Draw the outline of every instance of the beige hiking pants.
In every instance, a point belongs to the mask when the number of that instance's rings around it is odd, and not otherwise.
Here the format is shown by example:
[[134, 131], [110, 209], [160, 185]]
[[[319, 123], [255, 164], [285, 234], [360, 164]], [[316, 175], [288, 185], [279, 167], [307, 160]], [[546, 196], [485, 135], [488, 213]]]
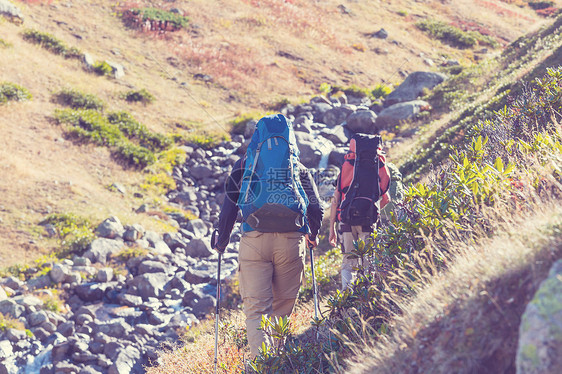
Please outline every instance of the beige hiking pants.
[[239, 278], [240, 288], [246, 319], [247, 334], [252, 359], [258, 354], [262, 343], [271, 344], [267, 339], [264, 331], [259, 330], [262, 314], [271, 317], [282, 317], [291, 315], [297, 298], [303, 274], [305, 255], [305, 242], [304, 235], [298, 232], [290, 233], [263, 233], [255, 231], [244, 233], [241, 239], [239, 249]]
[[362, 259], [358, 258], [348, 258], [347, 254], [354, 250], [354, 244], [353, 242], [359, 239], [365, 240], [369, 236], [370, 232], [363, 232], [361, 226], [351, 226], [351, 232], [345, 232], [341, 233], [341, 239], [343, 259], [342, 258], [341, 274], [342, 290], [345, 290], [353, 282], [356, 277], [357, 273], [356, 269], [361, 265]]

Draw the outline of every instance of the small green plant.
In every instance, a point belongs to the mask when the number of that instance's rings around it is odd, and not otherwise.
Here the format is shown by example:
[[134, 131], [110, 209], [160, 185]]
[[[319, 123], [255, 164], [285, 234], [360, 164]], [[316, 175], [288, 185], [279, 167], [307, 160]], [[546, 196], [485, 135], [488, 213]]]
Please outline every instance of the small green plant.
[[408, 12], [403, 10], [399, 11], [398, 10], [397, 14], [403, 17], [404, 17], [408, 16]]
[[50, 224], [55, 227], [60, 243], [61, 247], [57, 253], [58, 257], [66, 257], [72, 254], [81, 254], [86, 251], [88, 247], [95, 237], [91, 223], [84, 218], [68, 213], [63, 213], [61, 214], [52, 214], [39, 223], [42, 225]]
[[12, 47], [12, 44], [0, 38], [0, 48], [4, 48], [4, 49]]
[[0, 332], [3, 332], [9, 329], [25, 330], [25, 327], [23, 323], [17, 319], [12, 318], [9, 316], [4, 316], [1, 312], [0, 314]]
[[142, 124], [135, 120], [129, 113], [121, 111], [122, 112], [115, 112], [108, 114], [107, 118], [110, 123], [117, 126], [124, 136], [132, 140], [138, 141], [141, 146], [149, 149], [152, 151], [160, 151], [168, 148], [171, 144], [171, 139], [161, 134], [153, 133], [148, 130], [145, 125]]
[[152, 21], [157, 21], [162, 29], [166, 29], [162, 26], [169, 23], [173, 29], [178, 29], [188, 26], [189, 18], [176, 13], [156, 8], [132, 8], [123, 14], [125, 20], [129, 23], [135, 23], [140, 26], [141, 22]]
[[254, 112], [252, 113], [245, 113], [238, 116], [229, 122], [231, 134], [244, 134], [246, 127], [247, 123], [252, 120], [256, 120], [262, 117], [261, 113]]
[[97, 61], [99, 62], [95, 62], [92, 66], [92, 71], [98, 75], [103, 76], [111, 76], [113, 73], [113, 68], [105, 61]]
[[488, 36], [483, 35], [476, 31], [470, 31], [466, 32], [456, 27], [452, 26], [440, 21], [430, 20], [424, 20], [415, 24], [421, 30], [425, 32], [429, 35], [445, 43], [458, 48], [464, 49], [473, 47], [480, 43], [494, 47], [498, 45], [495, 40]]
[[230, 140], [230, 138], [227, 134], [217, 131], [201, 131], [197, 133], [192, 133], [187, 135], [182, 138], [188, 144], [205, 149], [210, 149], [216, 146], [221, 142]]
[[2, 82], [0, 85], [0, 104], [6, 103], [8, 101], [24, 101], [29, 100], [33, 97], [28, 90], [16, 84], [8, 82]]
[[49, 311], [56, 313], [60, 313], [64, 308], [64, 303], [60, 296], [60, 291], [57, 289], [48, 289], [49, 292], [41, 294], [39, 297], [43, 302], [43, 309]]
[[392, 91], [391, 87], [383, 83], [376, 85], [374, 89], [371, 92], [371, 94], [375, 99], [384, 98], [389, 95]]
[[135, 245], [133, 246], [127, 247], [122, 250], [116, 254], [112, 256], [114, 258], [122, 262], [125, 262], [130, 259], [145, 256], [149, 253], [148, 249], [146, 249]]
[[145, 105], [146, 105], [153, 102], [155, 98], [152, 94], [145, 89], [142, 89], [138, 90], [132, 90], [127, 92], [123, 94], [123, 97], [126, 101], [131, 102], [139, 102]]
[[101, 111], [105, 106], [102, 100], [91, 94], [87, 94], [74, 89], [66, 88], [54, 94], [53, 99], [57, 102], [63, 105], [70, 107], [74, 109], [89, 109]]
[[321, 84], [319, 88], [319, 92], [324, 95], [329, 95], [332, 91], [332, 86], [329, 84], [325, 82]]
[[80, 50], [74, 47], [69, 47], [63, 42], [57, 38], [50, 34], [31, 29], [24, 30], [23, 36], [24, 40], [28, 41], [32, 43], [37, 44], [42, 47], [53, 53], [60, 55], [66, 58], [72, 58], [79, 59], [83, 56]]

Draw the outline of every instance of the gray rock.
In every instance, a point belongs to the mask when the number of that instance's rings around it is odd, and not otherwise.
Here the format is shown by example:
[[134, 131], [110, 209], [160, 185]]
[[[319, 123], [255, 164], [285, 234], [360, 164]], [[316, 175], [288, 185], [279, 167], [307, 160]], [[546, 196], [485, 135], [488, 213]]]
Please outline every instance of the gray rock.
[[122, 319], [112, 321], [108, 323], [102, 324], [96, 324], [94, 329], [95, 333], [100, 332], [108, 336], [120, 339], [121, 338], [125, 337], [132, 331], [132, 327]]
[[330, 129], [324, 129], [320, 132], [320, 136], [329, 140], [335, 144], [335, 145], [339, 145], [346, 144], [349, 140], [343, 126], [337, 126], [337, 127]]
[[16, 23], [20, 24], [24, 22], [23, 14], [20, 9], [15, 6], [14, 4], [7, 0], [0, 0], [0, 14], [10, 21]]
[[62, 335], [65, 337], [68, 337], [73, 335], [75, 331], [75, 323], [72, 321], [68, 321], [58, 325], [57, 331]]
[[112, 68], [114, 78], [119, 79], [123, 77], [124, 77], [125, 74], [123, 65], [110, 61], [106, 61], [108, 65]]
[[118, 240], [113, 240], [105, 238], [97, 238], [91, 243], [90, 248], [83, 256], [87, 258], [93, 262], [98, 262], [102, 264], [106, 264], [109, 255], [115, 254], [122, 250], [123, 246], [123, 242]]
[[0, 360], [3, 360], [9, 357], [13, 354], [12, 343], [8, 340], [4, 340], [0, 341]]
[[206, 270], [192, 269], [188, 269], [185, 273], [184, 279], [188, 282], [192, 284], [195, 284], [206, 283], [210, 281], [211, 277], [210, 271]]
[[384, 105], [386, 107], [399, 103], [416, 100], [423, 93], [424, 89], [431, 89], [441, 83], [447, 78], [445, 74], [430, 72], [423, 72], [415, 72], [411, 74], [393, 91], [385, 98]]
[[82, 300], [86, 302], [101, 301], [104, 295], [104, 288], [101, 287], [99, 283], [95, 283], [91, 282], [92, 283], [87, 283], [79, 285], [75, 288], [75, 292], [78, 297]]
[[49, 320], [46, 312], [44, 311], [37, 311], [39, 312], [32, 313], [27, 316], [27, 320], [28, 324], [32, 327], [38, 326], [48, 321]]
[[132, 346], [128, 346], [118, 351], [117, 357], [115, 359], [113, 365], [110, 366], [108, 370], [108, 374], [139, 374], [144, 372], [142, 365], [142, 356], [139, 350]]
[[203, 220], [199, 219], [192, 219], [187, 222], [184, 226], [184, 228], [192, 233], [194, 238], [200, 238], [205, 237], [208, 233], [208, 228], [206, 224]]
[[186, 255], [196, 258], [205, 258], [211, 256], [213, 253], [209, 239], [192, 239], [186, 249]]
[[355, 133], [374, 134], [378, 133], [378, 129], [375, 124], [377, 119], [377, 115], [373, 111], [369, 110], [359, 110], [348, 117], [346, 125], [349, 130]]
[[151, 249], [152, 247], [152, 252], [153, 252], [160, 255], [169, 255], [173, 253], [166, 243], [162, 240], [158, 240], [153, 243]]
[[195, 178], [198, 180], [201, 180], [205, 178], [211, 177], [213, 174], [213, 170], [210, 166], [204, 165], [198, 165], [191, 168], [190, 169], [190, 174]]
[[68, 269], [64, 266], [60, 264], [55, 264], [51, 270], [50, 269], [49, 275], [53, 283], [59, 283], [63, 282], [65, 278], [68, 273]]
[[113, 278], [113, 269], [111, 268], [105, 267], [107, 268], [102, 268], [98, 270], [97, 276], [96, 278], [98, 282], [108, 282], [112, 280]]
[[31, 331], [36, 338], [40, 341], [43, 342], [49, 338], [51, 334], [47, 331], [44, 329], [40, 327], [35, 328], [31, 329]]
[[328, 163], [329, 165], [333, 165], [339, 168], [341, 168], [342, 165], [344, 161], [344, 157], [347, 152], [348, 151], [344, 148], [337, 148], [331, 152], [328, 159]]
[[377, 127], [381, 129], [387, 128], [391, 128], [400, 124], [401, 122], [415, 118], [423, 109], [430, 109], [430, 104], [422, 100], [416, 100], [414, 101], [404, 102], [392, 105], [380, 112], [376, 120]]
[[303, 165], [310, 168], [316, 168], [321, 160], [322, 154], [319, 148], [316, 140], [311, 134], [300, 132], [296, 132], [295, 134], [300, 154], [299, 158]]
[[0, 283], [4, 286], [12, 289], [13, 290], [18, 290], [24, 283], [24, 282], [15, 277], [11, 276], [8, 277], [0, 281]]
[[152, 297], [160, 298], [164, 296], [164, 288], [168, 280], [168, 278], [165, 273], [148, 273], [146, 274], [140, 275], [134, 278], [133, 282], [137, 287], [139, 297], [140, 296], [145, 300]]
[[170, 267], [158, 261], [154, 261], [146, 260], [141, 263], [138, 268], [138, 274], [153, 273], [167, 273], [169, 268]]
[[50, 287], [52, 283], [51, 278], [50, 276], [45, 274], [35, 278], [28, 280], [27, 285], [30, 290], [41, 289]]
[[345, 122], [349, 115], [350, 115], [354, 112], [353, 108], [347, 105], [342, 106], [333, 108], [324, 113], [323, 122], [330, 128], [336, 127], [336, 126], [340, 125]]
[[9, 340], [14, 343], [17, 343], [18, 341], [27, 339], [27, 335], [25, 331], [12, 328], [8, 328], [7, 330], [6, 328], [5, 334], [8, 339]]
[[55, 365], [55, 374], [75, 374], [79, 373], [80, 369], [79, 367], [73, 364], [69, 363], [65, 361], [61, 361], [56, 364]]
[[516, 360], [516, 369], [518, 374], [539, 374], [562, 373], [562, 260], [558, 260], [552, 267], [547, 277], [541, 284], [531, 301], [527, 306], [521, 320], [519, 331], [519, 339]]
[[188, 240], [183, 237], [180, 233], [176, 232], [177, 233], [166, 233], [162, 236], [164, 241], [172, 251], [174, 251], [179, 248], [183, 248], [184, 249], [186, 248], [188, 244]]
[[170, 198], [170, 201], [174, 203], [181, 204], [187, 206], [192, 205], [196, 205], [198, 201], [196, 191], [194, 188], [187, 188], [183, 190], [183, 191], [176, 194]]
[[128, 294], [124, 294], [119, 297], [120, 304], [132, 307], [137, 307], [143, 305], [143, 301], [142, 297], [134, 295]]
[[89, 71], [93, 70], [93, 69], [95, 62], [94, 58], [88, 53], [83, 53], [82, 60], [85, 69]]
[[92, 265], [91, 260], [85, 257], [78, 256], [74, 258], [73, 266], [83, 266], [87, 267]]
[[11, 317], [12, 318], [18, 318], [25, 312], [25, 308], [24, 306], [19, 304], [15, 301], [12, 299], [5, 299], [7, 300], [0, 301], [0, 314]]
[[138, 224], [133, 224], [133, 225], [125, 227], [125, 231], [123, 235], [124, 240], [132, 242], [139, 240], [143, 237], [145, 232], [144, 227]]
[[1, 286], [0, 289], [0, 301], [5, 300], [8, 298], [8, 297], [5, 291]]
[[95, 233], [100, 237], [110, 239], [114, 239], [123, 236], [125, 230], [123, 226], [118, 218], [114, 216], [106, 219], [96, 228]]

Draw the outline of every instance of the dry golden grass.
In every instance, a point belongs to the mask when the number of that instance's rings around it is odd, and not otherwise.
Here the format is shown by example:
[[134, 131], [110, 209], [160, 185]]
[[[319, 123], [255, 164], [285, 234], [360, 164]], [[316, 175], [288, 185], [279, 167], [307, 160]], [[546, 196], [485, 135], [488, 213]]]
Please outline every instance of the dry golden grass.
[[[339, 7], [340, 1], [259, 1], [245, 0], [219, 1], [193, 0], [187, 5], [176, 2], [167, 5], [183, 8], [192, 25], [186, 31], [165, 35], [146, 34], [125, 28], [117, 14], [116, 2], [93, 0], [67, 3], [55, 1], [16, 1], [25, 16], [25, 24], [19, 27], [0, 18], [1, 38], [12, 45], [0, 54], [0, 78], [29, 88], [34, 97], [31, 102], [10, 104], [0, 107], [0, 154], [2, 177], [0, 181], [0, 263], [5, 266], [20, 262], [28, 262], [56, 245], [41, 236], [41, 231], [37, 224], [48, 212], [70, 212], [91, 218], [95, 222], [115, 214], [126, 223], [139, 222], [158, 229], [159, 223], [144, 215], [138, 216], [131, 211], [146, 200], [130, 197], [142, 180], [142, 175], [118, 166], [104, 149], [58, 141], [63, 137], [62, 129], [48, 120], [57, 106], [50, 102], [52, 92], [68, 87], [96, 95], [107, 103], [107, 110], [127, 110], [150, 129], [164, 133], [177, 131], [174, 123], [180, 121], [200, 122], [206, 128], [223, 131], [228, 120], [238, 113], [255, 110], [265, 111], [264, 106], [282, 97], [300, 100], [316, 93], [321, 83], [372, 87], [382, 81], [397, 83], [402, 79], [397, 71], [427, 70], [423, 57], [439, 60], [441, 53], [469, 64], [470, 56], [431, 40], [420, 33], [414, 26], [416, 20], [440, 13], [444, 19], [468, 18], [485, 23], [493, 30], [493, 35], [503, 35], [510, 41], [543, 21], [528, 10], [510, 7], [522, 17], [504, 17], [489, 11], [483, 13], [484, 5], [463, 0], [452, 4], [443, 4], [438, 0], [419, 3], [404, 1], [349, 2], [344, 5], [352, 12], [345, 15]], [[124, 65], [126, 74], [120, 81], [85, 72], [78, 60], [66, 60], [22, 39], [21, 34], [28, 27], [52, 34], [66, 43], [92, 55], [95, 60], [110, 60]], [[118, 97], [124, 90], [145, 88], [157, 98], [151, 105], [129, 104]], [[131, 192], [124, 197], [105, 188], [115, 182], [123, 183]], [[365, 36], [384, 27], [391, 35], [386, 41]], [[213, 75], [214, 82], [206, 84], [193, 78], [197, 73]], [[388, 55], [374, 53], [375, 48], [387, 49]], [[139, 1], [141, 5], [156, 6], [159, 2]], [[365, 49], [353, 49], [353, 45], [363, 45]], [[407, 12], [407, 17], [399, 16], [398, 11]]]
[[413, 299], [395, 299], [402, 315], [395, 316], [391, 322], [391, 335], [381, 336], [378, 342], [362, 351], [358, 349], [354, 362], [350, 363], [350, 373], [410, 373], [427, 372], [438, 373], [503, 372], [514, 364], [517, 334], [521, 313], [552, 264], [562, 253], [562, 244], [559, 230], [562, 223], [562, 207], [558, 203], [537, 208], [537, 212], [528, 217], [516, 219], [506, 218], [507, 230], [499, 236], [484, 241], [475, 247], [457, 243], [456, 255], [447, 270], [435, 277], [428, 278], [417, 287], [418, 291]]

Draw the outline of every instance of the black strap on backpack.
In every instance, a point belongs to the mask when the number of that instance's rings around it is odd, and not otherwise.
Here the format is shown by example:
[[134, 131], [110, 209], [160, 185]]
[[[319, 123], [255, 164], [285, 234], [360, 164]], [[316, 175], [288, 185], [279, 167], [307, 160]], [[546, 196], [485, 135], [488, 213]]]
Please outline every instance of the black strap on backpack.
[[379, 212], [376, 204], [381, 196], [379, 171], [380, 163], [379, 152], [382, 142], [380, 135], [373, 135], [355, 134], [353, 138], [355, 141], [355, 160], [353, 178], [345, 197], [341, 204], [341, 222], [353, 226], [369, 226], [373, 224], [378, 220]]

